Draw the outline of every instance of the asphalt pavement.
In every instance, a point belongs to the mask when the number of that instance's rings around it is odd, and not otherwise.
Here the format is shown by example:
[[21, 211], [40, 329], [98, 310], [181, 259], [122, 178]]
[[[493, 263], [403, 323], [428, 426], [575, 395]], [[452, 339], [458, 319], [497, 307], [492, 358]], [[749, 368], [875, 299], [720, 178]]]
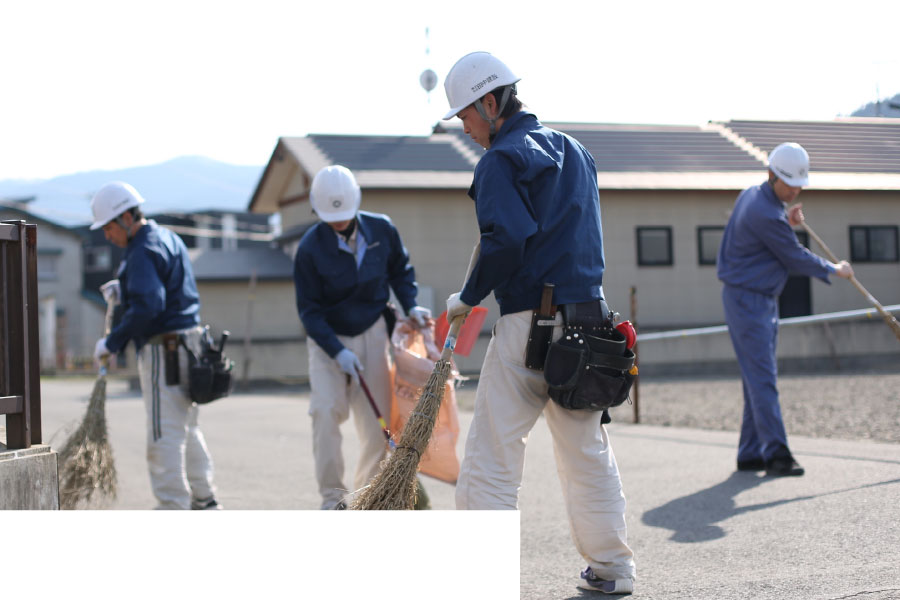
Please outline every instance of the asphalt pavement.
[[[800, 478], [769, 478], [760, 473], [736, 473], [734, 467], [737, 433], [630, 424], [631, 412], [628, 406], [620, 408], [609, 428], [626, 493], [629, 542], [635, 552], [638, 574], [633, 597], [644, 599], [682, 598], [838, 600], [848, 598], [871, 600], [900, 599], [900, 444], [790, 437], [793, 452], [808, 473]], [[301, 389], [240, 393], [201, 408], [200, 422], [215, 462], [219, 499], [227, 511], [313, 511], [320, 505], [313, 473], [307, 393]], [[604, 597], [596, 592], [582, 592], [574, 587], [583, 562], [571, 543], [548, 428], [540, 420], [528, 442], [525, 474], [520, 497], [519, 556], [502, 563], [518, 565], [518, 582], [507, 570], [496, 574], [505, 591], [484, 584], [484, 570], [473, 575], [469, 597], [488, 600], [517, 597], [530, 600], [565, 600]], [[109, 384], [107, 414], [119, 481], [119, 497], [104, 508], [142, 510], [154, 507], [144, 456], [145, 420], [140, 396], [115, 379]], [[44, 442], [58, 449], [83, 414], [93, 381], [44, 379], [42, 386]], [[488, 542], [475, 539], [456, 539], [457, 564], [434, 564], [435, 574], [463, 580], [473, 572], [470, 549]], [[453, 510], [453, 486], [424, 477], [434, 510]], [[438, 588], [393, 591], [392, 598], [443, 598]], [[350, 423], [343, 440], [349, 481], [357, 446]], [[462, 410], [458, 454], [460, 458], [472, 413]], [[363, 586], [353, 585], [354, 592], [326, 597], [372, 597]], [[417, 536], [414, 530], [395, 532], [394, 539]], [[428, 552], [419, 538], [415, 551]]]

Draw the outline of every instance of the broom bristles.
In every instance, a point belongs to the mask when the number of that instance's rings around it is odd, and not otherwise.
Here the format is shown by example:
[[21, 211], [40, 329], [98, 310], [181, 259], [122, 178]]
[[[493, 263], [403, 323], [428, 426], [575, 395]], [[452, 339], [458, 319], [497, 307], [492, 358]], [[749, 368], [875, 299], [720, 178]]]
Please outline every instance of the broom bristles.
[[107, 435], [107, 428], [105, 412], [106, 386], [106, 377], [101, 375], [95, 383], [85, 415], [80, 425], [67, 441], [58, 454], [60, 509], [74, 509], [80, 504], [88, 504], [97, 492], [108, 498], [115, 498], [117, 490], [117, 480], [112, 451]]
[[363, 490], [351, 504], [351, 510], [412, 510], [415, 504], [417, 484], [416, 474], [419, 462], [430, 440], [443, 396], [447, 380], [451, 371], [451, 364], [449, 360], [439, 360], [436, 365], [422, 393], [402, 432], [396, 449], [382, 464], [382, 469]]

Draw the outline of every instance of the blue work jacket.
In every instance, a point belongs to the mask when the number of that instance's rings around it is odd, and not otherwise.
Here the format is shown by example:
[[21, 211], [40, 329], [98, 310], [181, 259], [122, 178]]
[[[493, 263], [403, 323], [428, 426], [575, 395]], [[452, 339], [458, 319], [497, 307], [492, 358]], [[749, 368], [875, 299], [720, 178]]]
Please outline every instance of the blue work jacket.
[[294, 278], [298, 313], [308, 335], [333, 358], [344, 347], [336, 335], [356, 336], [370, 328], [386, 308], [392, 288], [405, 313], [416, 305], [417, 289], [414, 270], [409, 263], [409, 257], [396, 228], [386, 215], [360, 211], [357, 215], [357, 245], [366, 244], [358, 265], [357, 258], [348, 249], [339, 247], [339, 236], [328, 223], [320, 222], [309, 229], [300, 241], [295, 257]]
[[718, 254], [717, 265], [718, 278], [727, 285], [770, 296], [776, 296], [780, 294], [790, 274], [814, 276], [829, 284], [828, 274], [835, 272], [829, 262], [811, 252], [800, 243], [788, 221], [784, 205], [778, 198], [768, 182], [745, 189], [738, 197], [724, 232]]
[[199, 297], [191, 265], [185, 245], [177, 234], [160, 226], [153, 220], [148, 220], [129, 241], [117, 274], [120, 284], [122, 305], [124, 312], [120, 321], [107, 337], [106, 344], [111, 353], [117, 353], [132, 339], [137, 351], [153, 336], [162, 333], [188, 329], [199, 324]]
[[554, 283], [553, 304], [575, 303], [603, 298], [602, 281], [605, 265], [596, 169], [593, 158], [581, 144], [565, 134], [543, 126], [533, 114], [522, 111], [506, 119], [477, 165], [469, 195], [474, 200], [480, 233], [480, 256], [460, 296], [464, 303], [475, 307], [493, 290], [502, 315], [539, 307], [543, 283]]

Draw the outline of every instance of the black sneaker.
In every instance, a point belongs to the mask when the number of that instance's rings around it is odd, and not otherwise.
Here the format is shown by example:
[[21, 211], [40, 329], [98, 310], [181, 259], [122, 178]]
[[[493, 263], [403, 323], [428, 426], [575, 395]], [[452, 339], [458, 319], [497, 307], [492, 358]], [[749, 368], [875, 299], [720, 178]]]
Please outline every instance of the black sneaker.
[[760, 458], [759, 459], [739, 460], [737, 462], [737, 471], [761, 471], [766, 469], [765, 461]]
[[765, 467], [766, 474], [773, 477], [796, 476], [800, 476], [804, 475], [805, 471], [796, 461], [791, 454], [787, 456], [778, 456], [768, 460]]

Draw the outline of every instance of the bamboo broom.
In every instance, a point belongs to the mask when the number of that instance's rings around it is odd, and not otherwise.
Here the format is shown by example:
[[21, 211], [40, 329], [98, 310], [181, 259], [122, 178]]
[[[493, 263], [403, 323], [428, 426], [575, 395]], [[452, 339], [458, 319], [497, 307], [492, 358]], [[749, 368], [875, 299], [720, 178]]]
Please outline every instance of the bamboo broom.
[[[900, 340], [900, 324], [895, 317], [884, 308], [866, 289], [854, 276], [850, 276], [850, 281], [857, 289], [876, 309], [888, 325], [892, 330], [896, 337]], [[805, 230], [818, 244], [833, 263], [838, 263], [839, 260], [817, 234], [803, 221], [801, 224]]]
[[[105, 356], [101, 358], [101, 364], [85, 415], [79, 427], [69, 438], [59, 453], [59, 489], [60, 509], [74, 509], [81, 505], [87, 505], [98, 491], [107, 498], [115, 498], [117, 490], [117, 478], [111, 446], [108, 439], [105, 410], [106, 392], [106, 379], [109, 357]], [[108, 302], [105, 320], [105, 333], [109, 335], [115, 302]]]
[[[352, 502], [350, 509], [355, 510], [412, 510], [416, 502], [418, 464], [430, 440], [448, 379], [451, 372], [451, 358], [459, 332], [465, 319], [463, 314], [452, 320], [441, 356], [420, 395], [419, 399], [402, 432], [395, 450], [382, 464], [382, 469]], [[476, 244], [473, 250], [464, 284], [470, 276], [478, 257], [481, 244]]]

